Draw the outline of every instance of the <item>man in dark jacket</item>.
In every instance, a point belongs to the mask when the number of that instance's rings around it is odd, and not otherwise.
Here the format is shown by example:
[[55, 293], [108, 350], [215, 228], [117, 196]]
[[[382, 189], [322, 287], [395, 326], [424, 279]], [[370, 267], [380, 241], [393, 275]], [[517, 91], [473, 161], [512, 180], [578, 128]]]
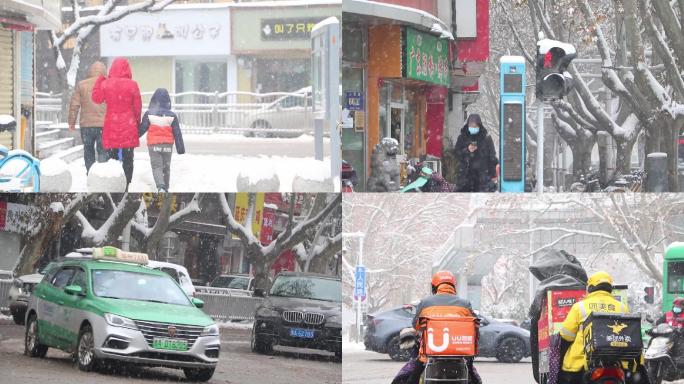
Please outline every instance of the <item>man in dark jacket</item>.
[[496, 190], [497, 169], [498, 161], [493, 141], [491, 137], [483, 126], [480, 116], [476, 114], [472, 114], [468, 118], [467, 122], [462, 129], [455, 146], [455, 155], [458, 162], [456, 188], [458, 192], [492, 192]]

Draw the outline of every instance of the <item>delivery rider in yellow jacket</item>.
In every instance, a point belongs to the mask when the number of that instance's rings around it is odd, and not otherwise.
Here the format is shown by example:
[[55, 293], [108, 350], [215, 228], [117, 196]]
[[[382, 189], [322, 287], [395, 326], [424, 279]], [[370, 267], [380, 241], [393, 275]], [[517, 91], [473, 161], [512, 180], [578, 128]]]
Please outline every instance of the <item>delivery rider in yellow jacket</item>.
[[597, 272], [588, 279], [587, 286], [587, 294], [584, 299], [573, 305], [561, 327], [560, 335], [563, 340], [561, 347], [561, 355], [563, 359], [562, 367], [559, 376], [559, 383], [582, 383], [586, 360], [583, 337], [583, 323], [593, 311], [608, 313], [626, 314], [630, 311], [627, 306], [614, 298], [612, 294], [613, 280], [607, 272]]

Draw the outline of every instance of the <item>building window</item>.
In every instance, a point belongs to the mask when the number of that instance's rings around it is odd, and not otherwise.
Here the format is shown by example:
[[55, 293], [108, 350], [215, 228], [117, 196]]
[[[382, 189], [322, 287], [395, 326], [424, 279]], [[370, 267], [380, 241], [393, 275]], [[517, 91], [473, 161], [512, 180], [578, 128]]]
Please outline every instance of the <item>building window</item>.
[[294, 92], [310, 85], [311, 77], [311, 58], [305, 59], [257, 59], [256, 64], [257, 78], [256, 76], [258, 93], [279, 92]]
[[343, 24], [343, 31], [342, 45], [343, 53], [343, 60], [352, 62], [363, 63], [366, 61], [366, 29], [358, 26]]
[[[192, 59], [184, 60], [176, 60], [175, 69], [176, 85], [175, 83], [176, 93], [187, 92], [201, 92], [210, 93], [227, 91], [227, 61], [212, 61], [205, 59]], [[213, 96], [185, 96], [179, 100], [184, 103], [207, 103], [212, 101]]]

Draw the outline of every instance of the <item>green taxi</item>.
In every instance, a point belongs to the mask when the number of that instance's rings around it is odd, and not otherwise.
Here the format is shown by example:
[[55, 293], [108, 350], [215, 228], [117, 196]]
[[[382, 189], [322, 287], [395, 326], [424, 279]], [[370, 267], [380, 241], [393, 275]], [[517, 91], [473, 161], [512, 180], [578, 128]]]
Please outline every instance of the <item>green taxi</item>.
[[90, 372], [105, 361], [112, 360], [149, 366], [181, 368], [190, 381], [208, 381], [212, 376], [219, 358], [220, 346], [219, 329], [215, 322], [200, 309], [204, 305], [201, 300], [188, 297], [177, 283], [166, 273], [145, 266], [147, 261], [146, 254], [137, 254], [129, 259], [126, 252], [110, 248], [103, 252], [72, 256], [54, 265], [35, 288], [30, 298], [26, 314], [25, 354], [32, 357], [45, 357], [48, 348], [56, 348], [74, 354], [81, 370]]

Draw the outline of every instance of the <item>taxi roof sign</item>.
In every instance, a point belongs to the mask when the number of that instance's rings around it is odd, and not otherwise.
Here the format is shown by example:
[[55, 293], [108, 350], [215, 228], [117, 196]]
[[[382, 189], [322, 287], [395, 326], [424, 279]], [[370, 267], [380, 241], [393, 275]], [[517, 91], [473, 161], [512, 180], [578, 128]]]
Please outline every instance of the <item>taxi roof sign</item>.
[[147, 254], [143, 253], [131, 252], [123, 251], [115, 247], [105, 246], [106, 247], [92, 248], [92, 258], [98, 260], [102, 260], [133, 263], [138, 264], [147, 265], [149, 260]]

